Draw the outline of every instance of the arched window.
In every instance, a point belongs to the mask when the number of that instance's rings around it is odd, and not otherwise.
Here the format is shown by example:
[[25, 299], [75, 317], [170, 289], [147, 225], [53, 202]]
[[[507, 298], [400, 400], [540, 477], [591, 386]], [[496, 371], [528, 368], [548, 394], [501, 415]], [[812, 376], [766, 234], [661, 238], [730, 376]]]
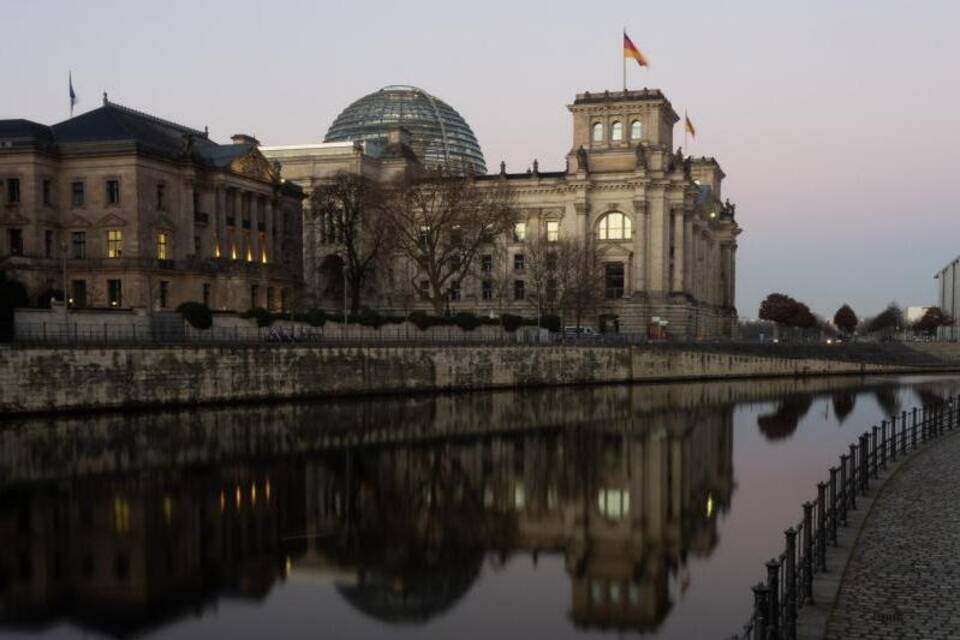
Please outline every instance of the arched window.
[[592, 142], [603, 142], [603, 125], [599, 122], [595, 122], [592, 127]]
[[623, 138], [623, 127], [621, 121], [615, 121], [611, 126], [611, 140], [615, 142], [620, 142]]
[[603, 240], [623, 240], [632, 238], [632, 224], [629, 218], [624, 214], [617, 212], [613, 212], [604, 216], [600, 221], [598, 225], [598, 239]]
[[639, 120], [635, 120], [631, 122], [630, 135], [631, 140], [639, 140], [642, 136], [642, 125]]

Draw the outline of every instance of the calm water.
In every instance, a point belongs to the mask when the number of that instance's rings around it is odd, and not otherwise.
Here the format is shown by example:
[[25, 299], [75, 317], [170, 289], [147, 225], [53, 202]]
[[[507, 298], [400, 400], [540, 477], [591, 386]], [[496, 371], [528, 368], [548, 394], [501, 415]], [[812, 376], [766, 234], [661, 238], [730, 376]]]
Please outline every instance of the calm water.
[[782, 530], [799, 518], [799, 506], [856, 434], [891, 412], [960, 391], [960, 378], [915, 377], [630, 386], [512, 392], [76, 418], [0, 423], [0, 637], [299, 638], [582, 638], [645, 634], [657, 638], [722, 638], [739, 629], [750, 609], [750, 586], [762, 577], [762, 563], [782, 549]]

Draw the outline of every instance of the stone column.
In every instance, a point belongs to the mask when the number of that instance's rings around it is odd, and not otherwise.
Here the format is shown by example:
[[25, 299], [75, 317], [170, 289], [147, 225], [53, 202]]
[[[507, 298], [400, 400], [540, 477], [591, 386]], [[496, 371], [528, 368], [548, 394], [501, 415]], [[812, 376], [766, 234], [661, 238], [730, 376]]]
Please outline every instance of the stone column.
[[178, 255], [185, 257], [196, 253], [194, 239], [196, 235], [196, 218], [193, 205], [195, 184], [193, 178], [188, 178], [184, 180], [184, 185], [181, 200], [181, 219], [185, 219], [186, 223], [184, 231], [181, 235], [185, 235], [186, 237], [177, 238], [172, 248], [171, 258], [176, 259]]
[[228, 257], [228, 252], [226, 226], [226, 196], [224, 187], [219, 185], [214, 188], [214, 204], [215, 234], [216, 242], [220, 249], [220, 257], [224, 258]]
[[694, 279], [695, 277], [692, 245], [694, 238], [692, 216], [686, 216], [684, 224], [684, 279], [683, 283], [684, 293], [691, 293], [694, 285]]
[[250, 221], [250, 227], [251, 248], [252, 258], [254, 262], [259, 262], [260, 256], [259, 247], [260, 249], [259, 236], [259, 212], [260, 198], [255, 192], [247, 192], [249, 205]]
[[669, 212], [666, 210], [663, 189], [655, 189], [648, 203], [649, 221], [647, 248], [647, 290], [652, 293], [662, 293], [669, 289], [669, 284], [665, 267], [668, 259], [668, 221]]
[[265, 205], [265, 219], [266, 228], [265, 235], [266, 249], [268, 262], [272, 263], [275, 259], [273, 238], [273, 213], [274, 211], [272, 199], [267, 199]]
[[685, 241], [684, 237], [685, 229], [685, 211], [681, 208], [675, 208], [673, 212], [673, 280], [671, 284], [671, 292], [682, 292], [684, 288], [685, 269], [684, 268], [684, 249]]
[[646, 201], [637, 199], [633, 201], [634, 215], [633, 250], [633, 271], [632, 276], [634, 292], [643, 292], [647, 290], [646, 276], [647, 246], [647, 212]]

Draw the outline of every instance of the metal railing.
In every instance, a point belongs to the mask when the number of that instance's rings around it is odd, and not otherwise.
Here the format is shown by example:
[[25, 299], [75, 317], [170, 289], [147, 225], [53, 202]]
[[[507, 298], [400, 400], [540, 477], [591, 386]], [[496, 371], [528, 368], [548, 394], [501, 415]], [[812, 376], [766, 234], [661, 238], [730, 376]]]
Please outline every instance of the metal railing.
[[732, 637], [736, 640], [796, 640], [798, 612], [806, 605], [814, 603], [813, 576], [827, 571], [827, 548], [838, 546], [838, 529], [848, 527], [848, 513], [857, 510], [857, 496], [867, 496], [872, 481], [892, 463], [960, 426], [960, 396], [938, 403], [902, 412], [874, 426], [849, 445], [849, 452], [839, 456], [839, 466], [830, 467], [827, 480], [817, 483], [816, 499], [802, 503], [802, 520], [785, 531], [785, 547], [781, 555], [766, 562], [765, 579], [753, 586], [753, 610], [741, 633]]
[[597, 346], [612, 347], [647, 344], [644, 334], [606, 334], [591, 336], [577, 336], [518, 331], [510, 332], [502, 329], [496, 332], [466, 331], [454, 326], [433, 328], [427, 331], [412, 327], [385, 326], [380, 330], [371, 328], [362, 332], [352, 325], [345, 330], [341, 324], [329, 324], [323, 327], [295, 326], [248, 327], [236, 326], [197, 330], [185, 325], [172, 327], [168, 325], [153, 326], [147, 320], [137, 323], [17, 323], [12, 343], [24, 346], [80, 346], [170, 344], [275, 344], [333, 346], [476, 345], [504, 346], [521, 344], [535, 346]]

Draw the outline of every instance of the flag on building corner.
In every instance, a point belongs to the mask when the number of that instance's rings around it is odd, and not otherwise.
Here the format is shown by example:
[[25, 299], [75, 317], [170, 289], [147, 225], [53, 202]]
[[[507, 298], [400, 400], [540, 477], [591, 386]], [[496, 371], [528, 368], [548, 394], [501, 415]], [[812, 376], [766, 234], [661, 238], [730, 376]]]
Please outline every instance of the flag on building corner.
[[686, 131], [693, 137], [696, 138], [696, 131], [694, 126], [687, 114], [684, 114]]
[[74, 106], [77, 102], [77, 97], [74, 89], [72, 83], [72, 72], [70, 72], [68, 77], [69, 89], [70, 113], [72, 118]]
[[623, 48], [624, 58], [631, 58], [637, 61], [638, 64], [642, 67], [648, 66], [648, 60], [644, 55], [633, 43], [624, 30], [623, 37]]

